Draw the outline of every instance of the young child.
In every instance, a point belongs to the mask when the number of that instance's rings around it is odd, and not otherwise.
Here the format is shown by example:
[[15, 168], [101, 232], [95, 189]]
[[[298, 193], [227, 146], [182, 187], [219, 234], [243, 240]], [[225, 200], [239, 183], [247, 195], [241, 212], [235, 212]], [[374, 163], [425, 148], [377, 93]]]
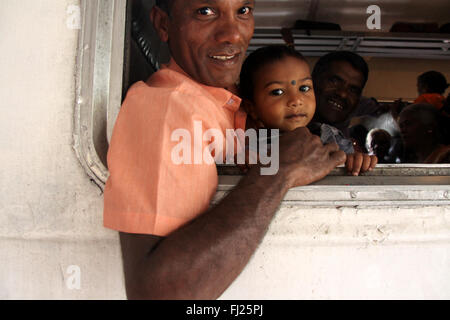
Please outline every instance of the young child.
[[[285, 46], [267, 46], [259, 49], [251, 53], [244, 63], [241, 71], [239, 88], [243, 102], [243, 106], [249, 116], [249, 127], [279, 129], [281, 133], [307, 126], [313, 118], [316, 106], [313, 85], [309, 67], [303, 56], [293, 48]], [[373, 169], [377, 162], [377, 157], [352, 151], [347, 154], [346, 166], [348, 171], [354, 175]], [[322, 130], [327, 130], [326, 135], [333, 135], [342, 150], [349, 149], [342, 147], [352, 143], [347, 139], [333, 126], [328, 126]]]
[[417, 88], [419, 96], [414, 102], [415, 104], [420, 103], [427, 103], [435, 106], [439, 110], [443, 107], [445, 99], [443, 95], [449, 86], [445, 77], [442, 73], [435, 71], [429, 71], [420, 75], [417, 79]]

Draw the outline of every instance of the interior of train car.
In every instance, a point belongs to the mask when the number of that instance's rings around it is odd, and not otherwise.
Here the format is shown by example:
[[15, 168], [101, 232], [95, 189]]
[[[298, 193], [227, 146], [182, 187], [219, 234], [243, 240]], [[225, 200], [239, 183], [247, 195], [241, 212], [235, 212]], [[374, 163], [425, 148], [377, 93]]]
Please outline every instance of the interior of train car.
[[[372, 130], [382, 130], [393, 141], [401, 141], [398, 123], [398, 114], [404, 107], [413, 103], [419, 96], [417, 84], [419, 75], [429, 71], [438, 72], [445, 77], [447, 83], [450, 78], [450, 2], [443, 0], [427, 2], [411, 0], [379, 1], [375, 4], [360, 0], [349, 1], [299, 0], [274, 1], [266, 0], [258, 0], [254, 9], [255, 23], [255, 33], [248, 50], [248, 54], [260, 47], [270, 45], [290, 45], [303, 54], [312, 68], [319, 58], [330, 52], [343, 50], [354, 52], [363, 57], [369, 67], [369, 78], [362, 95], [359, 108], [375, 107], [370, 114], [355, 115], [349, 125], [354, 141], [358, 141], [364, 152], [375, 152], [371, 144], [382, 143], [367, 133]], [[170, 59], [166, 45], [160, 42], [151, 25], [148, 14], [155, 1], [148, 0], [134, 0], [127, 3], [127, 22], [123, 84], [123, 98], [130, 85], [139, 80], [145, 80], [164, 63]], [[390, 143], [391, 155], [387, 156], [388, 151], [379, 152], [380, 163], [398, 164], [406, 162], [397, 155], [400, 151], [393, 151], [395, 143]], [[449, 112], [441, 123], [443, 143], [449, 144], [448, 121]], [[450, 91], [446, 90], [441, 95], [446, 99]], [[447, 109], [450, 98], [446, 102]]]
[[[426, 4], [422, 1], [412, 0], [374, 1], [375, 8], [368, 1], [358, 0], [349, 1], [323, 0], [257, 0], [254, 12], [255, 20], [255, 34], [248, 50], [249, 53], [262, 46], [287, 43], [282, 33], [288, 29], [293, 37], [295, 48], [308, 58], [311, 66], [322, 56], [331, 51], [342, 50], [354, 51], [365, 58], [369, 65], [371, 74], [363, 95], [374, 97], [381, 101], [392, 101], [398, 98], [412, 102], [417, 95], [415, 74], [429, 70], [438, 70], [448, 78], [450, 74], [449, 56], [450, 4], [444, 0], [436, 0]], [[133, 82], [146, 78], [163, 63], [168, 61], [169, 55], [166, 46], [160, 42], [153, 30], [148, 14], [155, 0], [130, 0], [127, 5], [127, 51], [124, 78], [124, 91]], [[389, 86], [385, 84], [389, 77]]]
[[[293, 47], [304, 56], [311, 69], [321, 57], [331, 52], [348, 51], [361, 56], [368, 65], [369, 75], [358, 106], [346, 129], [350, 130], [352, 142], [363, 152], [376, 155], [381, 160], [373, 171], [365, 173], [363, 177], [349, 181], [343, 168], [336, 168], [321, 184], [330, 183], [329, 176], [340, 176], [333, 184], [436, 184], [447, 184], [450, 173], [449, 121], [450, 37], [450, 2], [443, 0], [437, 0], [426, 3], [416, 0], [379, 1], [373, 4], [363, 0], [338, 1], [334, 0], [256, 0], [253, 13], [255, 18], [255, 31], [247, 51], [248, 55], [261, 47], [271, 45], [285, 45]], [[75, 118], [76, 125], [75, 135], [80, 137], [79, 158], [89, 174], [100, 185], [104, 184], [108, 175], [106, 156], [112, 131], [119, 109], [129, 87], [135, 82], [146, 79], [170, 59], [167, 45], [160, 41], [151, 24], [149, 13], [156, 0], [129, 0], [112, 4], [96, 2], [85, 2], [82, 10], [85, 17], [79, 44], [78, 100], [88, 100], [85, 109], [80, 109]], [[433, 126], [432, 143], [439, 147], [438, 157], [429, 162], [408, 155], [405, 149], [398, 121], [401, 110], [412, 104], [421, 97], [418, 88], [418, 78], [430, 71], [446, 83], [443, 92], [431, 94], [440, 104], [428, 126]], [[242, 176], [238, 167], [231, 165], [218, 165], [219, 175]], [[419, 135], [414, 137], [409, 145], [415, 147]], [[96, 51], [84, 50], [90, 46], [96, 46]], [[428, 146], [428, 141], [422, 140], [422, 145]], [[85, 130], [91, 133], [87, 136], [82, 135]], [[421, 131], [430, 129], [422, 125]], [[394, 179], [389, 183], [388, 175]]]

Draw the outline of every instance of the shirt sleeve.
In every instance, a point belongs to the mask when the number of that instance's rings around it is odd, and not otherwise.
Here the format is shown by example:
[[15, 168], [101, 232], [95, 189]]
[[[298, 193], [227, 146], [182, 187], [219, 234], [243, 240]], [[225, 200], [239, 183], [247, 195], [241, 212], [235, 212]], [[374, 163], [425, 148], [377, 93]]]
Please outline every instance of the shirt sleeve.
[[[110, 175], [105, 187], [104, 200], [104, 226], [121, 232], [166, 236], [208, 209], [209, 204], [216, 191], [218, 180], [216, 166], [205, 161], [196, 164], [192, 159], [195, 148], [203, 149], [203, 141], [194, 138], [194, 120], [199, 118], [192, 110], [192, 102], [183, 95], [176, 92], [159, 89], [157, 93], [141, 82], [130, 89], [122, 107], [115, 125], [108, 153], [108, 167]], [[190, 147], [191, 160], [186, 163], [179, 163], [179, 157], [190, 151], [181, 147]], [[185, 134], [172, 141], [172, 134], [177, 130]]]
[[346, 138], [338, 129], [326, 124], [322, 124], [320, 127], [321, 132], [320, 133], [321, 140], [323, 144], [332, 143], [337, 143], [339, 147], [339, 148], [347, 154], [353, 154], [354, 152], [353, 144], [351, 140]]

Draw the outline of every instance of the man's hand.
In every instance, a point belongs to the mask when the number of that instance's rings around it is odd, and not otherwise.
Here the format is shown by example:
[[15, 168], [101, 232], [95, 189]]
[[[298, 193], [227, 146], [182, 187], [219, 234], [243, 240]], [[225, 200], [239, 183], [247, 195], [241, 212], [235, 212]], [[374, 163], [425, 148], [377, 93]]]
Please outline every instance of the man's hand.
[[306, 185], [321, 179], [337, 166], [344, 163], [346, 158], [344, 152], [340, 150], [336, 143], [323, 145], [319, 137], [310, 133], [307, 128], [302, 127], [294, 130], [283, 135], [280, 140], [280, 171], [285, 174], [290, 187]]
[[346, 166], [348, 173], [354, 175], [352, 176], [357, 176], [361, 173], [368, 171], [370, 171], [375, 167], [378, 162], [377, 156], [371, 156], [367, 154], [359, 152], [355, 152], [357, 153], [347, 155]]

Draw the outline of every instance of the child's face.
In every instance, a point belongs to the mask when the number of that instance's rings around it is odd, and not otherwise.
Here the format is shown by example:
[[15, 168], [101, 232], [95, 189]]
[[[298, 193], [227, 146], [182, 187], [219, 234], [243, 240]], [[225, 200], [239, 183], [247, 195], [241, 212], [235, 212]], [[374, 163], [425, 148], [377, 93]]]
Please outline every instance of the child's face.
[[311, 120], [315, 111], [315, 97], [309, 67], [306, 62], [293, 57], [286, 57], [281, 60], [274, 62], [263, 67], [254, 74], [254, 94], [253, 102], [250, 102], [250, 115], [263, 123], [266, 128], [280, 129], [280, 131], [290, 131], [300, 127], [306, 126]]

